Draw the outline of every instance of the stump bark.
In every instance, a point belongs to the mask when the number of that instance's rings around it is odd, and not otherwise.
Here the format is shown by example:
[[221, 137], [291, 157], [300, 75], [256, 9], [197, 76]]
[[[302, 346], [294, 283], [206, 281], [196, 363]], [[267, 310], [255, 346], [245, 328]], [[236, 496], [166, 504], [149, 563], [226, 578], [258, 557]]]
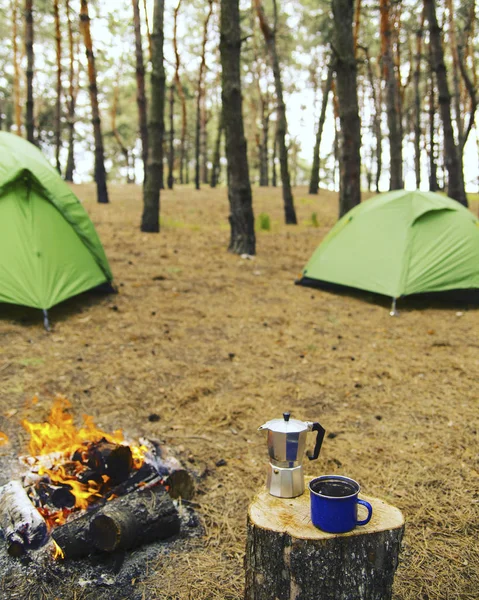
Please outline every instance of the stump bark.
[[287, 499], [273, 497], [265, 488], [253, 499], [248, 512], [248, 525], [245, 564], [246, 577], [245, 586], [245, 600], [391, 600], [393, 579], [397, 567], [401, 541], [404, 530], [404, 520], [400, 510], [379, 499], [363, 496], [373, 506], [373, 516], [368, 525], [359, 527], [345, 534], [330, 534], [316, 528], [311, 524], [309, 490], [297, 498]]

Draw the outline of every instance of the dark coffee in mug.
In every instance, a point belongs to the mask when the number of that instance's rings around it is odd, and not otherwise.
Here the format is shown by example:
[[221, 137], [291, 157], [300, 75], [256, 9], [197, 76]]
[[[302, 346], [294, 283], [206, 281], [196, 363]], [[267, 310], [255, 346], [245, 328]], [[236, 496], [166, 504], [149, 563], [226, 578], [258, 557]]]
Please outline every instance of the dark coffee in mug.
[[[372, 514], [372, 505], [366, 501], [358, 498], [360, 487], [358, 483], [352, 479], [341, 475], [324, 475], [311, 480], [309, 484], [311, 508], [311, 520], [314, 526], [328, 533], [345, 533], [352, 530], [357, 526], [365, 525], [370, 521]], [[358, 520], [357, 508], [360, 504], [368, 510], [368, 515], [366, 519]]]
[[339, 498], [340, 497], [347, 497], [353, 495], [359, 490], [347, 481], [333, 480], [326, 479], [313, 482], [311, 486], [312, 491], [322, 496]]

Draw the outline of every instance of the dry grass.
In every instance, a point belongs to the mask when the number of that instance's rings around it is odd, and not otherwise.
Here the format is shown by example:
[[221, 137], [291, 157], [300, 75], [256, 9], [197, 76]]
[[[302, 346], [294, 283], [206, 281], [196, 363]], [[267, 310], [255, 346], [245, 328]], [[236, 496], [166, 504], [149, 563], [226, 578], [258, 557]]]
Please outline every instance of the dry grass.
[[[272, 230], [257, 232], [258, 257], [250, 261], [226, 252], [228, 236], [226, 191], [179, 189], [162, 194], [162, 234], [140, 234], [141, 194], [135, 186], [112, 186], [110, 206], [96, 205], [93, 186], [76, 187], [104, 243], [120, 292], [115, 296], [84, 295], [50, 311], [55, 331], [45, 334], [38, 313], [5, 307], [0, 325], [0, 428], [9, 434], [13, 444], [2, 448], [4, 459], [12, 458], [25, 441], [18, 420], [26, 414], [31, 419], [43, 419], [56, 393], [70, 397], [76, 417], [89, 412], [103, 428], [123, 428], [128, 437], [148, 436], [166, 439], [203, 477], [196, 497], [206, 529], [206, 538], [189, 542], [188, 551], [161, 556], [155, 566], [150, 564], [144, 599], [239, 599], [242, 595], [246, 509], [256, 489], [262, 484], [267, 460], [265, 440], [257, 426], [289, 409], [297, 419], [318, 420], [336, 437], [326, 438], [320, 460], [306, 464], [307, 474], [342, 473], [359, 480], [365, 493], [381, 497], [403, 510], [407, 524], [404, 549], [395, 584], [395, 600], [477, 600], [479, 587], [479, 463], [477, 386], [479, 367], [479, 324], [476, 311], [461, 307], [399, 305], [400, 317], [391, 319], [387, 303], [373, 303], [370, 298], [333, 294], [292, 285], [307, 260], [336, 217], [337, 198], [327, 192], [314, 199], [298, 188], [295, 196], [300, 225], [284, 226], [280, 190], [255, 190], [255, 213], [270, 215]], [[26, 402], [37, 392], [40, 402], [33, 407]], [[160, 414], [160, 422], [149, 422], [150, 413]], [[312, 227], [312, 213], [316, 214], [320, 227]], [[215, 466], [221, 458], [227, 466]]]

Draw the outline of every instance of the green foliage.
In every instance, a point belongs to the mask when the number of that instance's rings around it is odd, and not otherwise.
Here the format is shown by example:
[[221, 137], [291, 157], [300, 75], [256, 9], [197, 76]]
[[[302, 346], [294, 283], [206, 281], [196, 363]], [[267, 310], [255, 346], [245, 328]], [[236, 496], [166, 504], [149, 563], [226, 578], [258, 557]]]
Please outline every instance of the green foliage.
[[258, 226], [261, 231], [270, 231], [271, 229], [271, 220], [268, 214], [264, 213], [261, 213], [258, 217]]
[[311, 223], [313, 227], [319, 227], [319, 222], [318, 217], [316, 212], [313, 212], [311, 216]]

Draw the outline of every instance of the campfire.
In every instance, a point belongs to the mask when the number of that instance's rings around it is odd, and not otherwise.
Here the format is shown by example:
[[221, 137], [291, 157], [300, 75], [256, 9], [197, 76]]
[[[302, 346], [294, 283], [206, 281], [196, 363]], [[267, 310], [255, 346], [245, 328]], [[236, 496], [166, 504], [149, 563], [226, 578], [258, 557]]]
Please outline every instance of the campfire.
[[144, 543], [173, 536], [180, 531], [180, 520], [174, 497], [191, 498], [194, 486], [191, 476], [166, 446], [145, 439], [136, 444], [126, 442], [121, 430], [109, 433], [97, 428], [90, 416], [83, 416], [83, 425], [77, 428], [69, 411], [71, 406], [67, 399], [58, 396], [45, 423], [34, 423], [24, 420], [22, 424], [30, 436], [28, 454], [20, 457], [22, 476], [0, 488], [0, 522], [9, 555], [17, 557], [30, 550], [51, 546], [55, 558], [72, 558], [84, 556], [94, 551], [112, 552], [119, 549], [128, 549]]

